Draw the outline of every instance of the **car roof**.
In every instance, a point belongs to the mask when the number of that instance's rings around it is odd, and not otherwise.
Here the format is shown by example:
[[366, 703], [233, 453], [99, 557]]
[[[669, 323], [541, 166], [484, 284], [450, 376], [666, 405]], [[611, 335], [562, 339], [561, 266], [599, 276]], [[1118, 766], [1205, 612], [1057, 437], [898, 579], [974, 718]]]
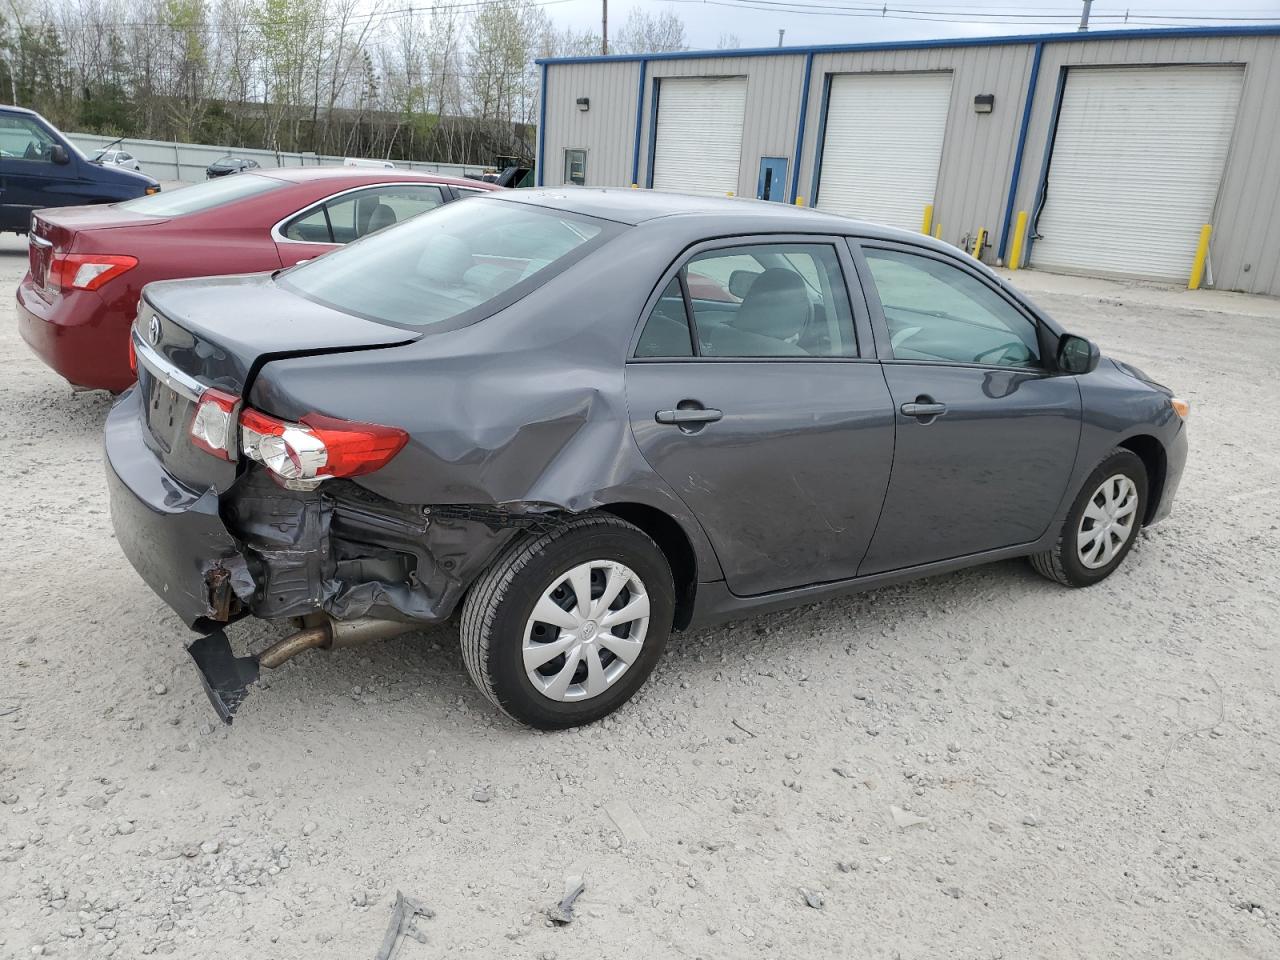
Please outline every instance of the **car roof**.
[[370, 182], [405, 181], [409, 180], [447, 184], [483, 190], [495, 190], [495, 185], [479, 181], [405, 169], [334, 166], [288, 166], [277, 168], [260, 168], [257, 175], [297, 183], [328, 179], [348, 179], [354, 181], [366, 180]]
[[816, 231], [909, 242], [914, 244], [946, 246], [918, 233], [783, 203], [731, 197], [708, 197], [629, 188], [560, 187], [525, 189], [504, 192], [499, 199], [536, 205], [633, 225], [667, 217], [702, 218], [710, 222], [757, 221], [751, 228], [754, 233], [759, 223], [766, 223], [768, 231], [807, 233]]

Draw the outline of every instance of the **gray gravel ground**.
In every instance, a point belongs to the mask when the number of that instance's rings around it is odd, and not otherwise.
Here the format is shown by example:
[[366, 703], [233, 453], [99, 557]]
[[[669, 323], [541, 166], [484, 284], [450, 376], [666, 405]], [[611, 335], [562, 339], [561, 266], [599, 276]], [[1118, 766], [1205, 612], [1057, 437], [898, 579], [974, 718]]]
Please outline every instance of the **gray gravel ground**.
[[[0, 957], [372, 958], [398, 887], [435, 909], [401, 958], [798, 957], [1275, 957], [1280, 955], [1280, 669], [1277, 616], [1280, 437], [1272, 407], [1280, 364], [1280, 304], [1274, 301], [1019, 274], [1057, 316], [1193, 399], [1192, 457], [1173, 519], [1148, 532], [1117, 576], [1084, 593], [1061, 589], [1014, 561], [679, 637], [638, 699], [609, 721], [575, 733], [533, 734], [498, 717], [467, 682], [454, 636], [442, 630], [330, 656], [311, 654], [280, 670], [227, 730], [215, 722], [180, 643], [185, 631], [121, 558], [110, 530], [98, 442], [108, 398], [74, 394], [28, 353], [10, 321], [0, 331], [0, 584]], [[587, 882], [572, 925], [552, 928], [544, 916], [576, 872]], [[22, 241], [0, 239], [0, 287], [9, 292], [24, 269]], [[238, 629], [242, 639], [263, 642], [262, 626]]]

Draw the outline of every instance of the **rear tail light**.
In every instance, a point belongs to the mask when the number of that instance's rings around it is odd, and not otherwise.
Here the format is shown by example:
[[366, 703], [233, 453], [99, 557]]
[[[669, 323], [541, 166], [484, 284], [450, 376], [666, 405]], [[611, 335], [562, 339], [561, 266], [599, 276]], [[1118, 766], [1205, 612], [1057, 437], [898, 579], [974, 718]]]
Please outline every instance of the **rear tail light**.
[[266, 466], [284, 486], [294, 489], [312, 489], [325, 479], [357, 476], [373, 472], [391, 461], [406, 444], [409, 435], [397, 428], [336, 419], [317, 414], [305, 415], [298, 424], [284, 421], [246, 407], [240, 417], [241, 450], [245, 456]]
[[85, 254], [70, 254], [54, 252], [49, 268], [47, 286], [53, 288], [95, 290], [138, 265], [137, 258], [125, 255]]
[[189, 432], [192, 444], [221, 459], [234, 462], [239, 452], [249, 459], [263, 464], [278, 482], [290, 489], [312, 489], [325, 479], [358, 476], [375, 471], [391, 461], [407, 443], [408, 434], [397, 428], [338, 419], [316, 414], [307, 415], [298, 423], [281, 420], [249, 407], [242, 407], [240, 398], [215, 388], [205, 388], [198, 399]]
[[190, 428], [190, 436], [194, 445], [223, 460], [232, 461], [236, 458], [236, 411], [241, 398], [214, 388], [206, 388], [200, 395]]
[[128, 339], [128, 357], [130, 369], [136, 379], [138, 368], [137, 354], [132, 334]]

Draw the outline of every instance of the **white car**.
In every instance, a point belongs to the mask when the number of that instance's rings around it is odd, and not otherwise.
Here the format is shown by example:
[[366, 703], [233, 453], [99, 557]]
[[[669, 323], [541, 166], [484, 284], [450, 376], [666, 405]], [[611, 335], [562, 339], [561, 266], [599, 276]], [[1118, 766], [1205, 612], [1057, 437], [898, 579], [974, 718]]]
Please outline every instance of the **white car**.
[[116, 166], [141, 172], [140, 162], [124, 149], [116, 147], [105, 150], [99, 150], [92, 158], [91, 162], [106, 166]]

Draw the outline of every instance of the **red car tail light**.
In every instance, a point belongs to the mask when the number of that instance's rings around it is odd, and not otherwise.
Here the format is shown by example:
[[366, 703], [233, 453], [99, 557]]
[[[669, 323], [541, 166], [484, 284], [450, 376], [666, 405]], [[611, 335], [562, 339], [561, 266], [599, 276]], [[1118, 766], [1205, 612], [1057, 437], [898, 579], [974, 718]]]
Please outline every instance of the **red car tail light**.
[[70, 254], [54, 252], [49, 267], [47, 286], [53, 288], [95, 290], [138, 265], [138, 258], [125, 255], [89, 254]]
[[[215, 388], [206, 388], [200, 395], [189, 431], [193, 445], [223, 460], [232, 461], [236, 459], [236, 409], [240, 402], [240, 398]], [[131, 360], [135, 357], [131, 342]]]
[[304, 416], [299, 424], [284, 421], [246, 407], [240, 416], [241, 450], [246, 457], [264, 464], [284, 486], [295, 489], [311, 489], [327, 478], [358, 476], [372, 472], [389, 463], [407, 443], [408, 434], [397, 428], [337, 419], [315, 414]]

